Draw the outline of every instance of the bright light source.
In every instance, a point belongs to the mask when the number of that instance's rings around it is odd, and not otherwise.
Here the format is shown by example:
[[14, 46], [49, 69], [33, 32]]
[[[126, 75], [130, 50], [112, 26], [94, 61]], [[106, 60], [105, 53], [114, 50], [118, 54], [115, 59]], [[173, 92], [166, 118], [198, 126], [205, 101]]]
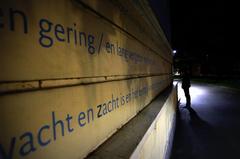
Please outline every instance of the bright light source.
[[178, 52], [175, 50], [172, 51], [174, 55], [175, 54]]
[[[206, 88], [205, 90], [202, 86], [200, 86], [193, 84], [192, 85], [189, 90], [190, 91], [191, 101], [192, 103], [196, 102], [194, 103], [201, 101], [199, 102], [204, 102], [202, 101], [203, 97], [203, 96], [207, 96], [208, 92]], [[182, 84], [178, 85], [178, 98], [181, 99], [181, 103], [184, 104], [186, 104], [186, 101], [184, 92], [182, 88], [181, 89], [181, 85]]]
[[179, 81], [173, 81], [173, 85], [176, 86], [178, 82]]
[[190, 94], [192, 98], [192, 100], [194, 100], [203, 95], [206, 93], [206, 90], [202, 89], [201, 87], [193, 86], [191, 87], [190, 88]]
[[175, 76], [179, 76], [180, 74], [179, 70], [178, 72], [177, 70], [174, 74]]

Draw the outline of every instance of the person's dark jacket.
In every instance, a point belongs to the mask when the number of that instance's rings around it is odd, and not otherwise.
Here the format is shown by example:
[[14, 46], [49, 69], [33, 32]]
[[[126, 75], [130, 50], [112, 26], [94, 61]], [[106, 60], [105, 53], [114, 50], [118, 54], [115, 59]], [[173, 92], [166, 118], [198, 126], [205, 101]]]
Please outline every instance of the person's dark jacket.
[[182, 87], [183, 89], [187, 89], [191, 86], [190, 82], [190, 78], [188, 74], [184, 74], [186, 75], [183, 75], [182, 82]]

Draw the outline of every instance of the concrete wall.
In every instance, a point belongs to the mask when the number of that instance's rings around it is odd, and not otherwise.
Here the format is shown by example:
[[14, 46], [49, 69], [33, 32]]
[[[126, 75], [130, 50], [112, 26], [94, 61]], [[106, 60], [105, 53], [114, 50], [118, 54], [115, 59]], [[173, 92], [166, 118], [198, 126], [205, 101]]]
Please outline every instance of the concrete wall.
[[33, 0], [5, 0], [0, 2], [0, 85], [0, 154], [1, 158], [35, 158], [55, 158], [62, 159], [69, 158], [73, 159], [82, 158], [97, 147], [148, 104], [154, 97], [171, 83], [171, 69], [172, 63], [171, 50], [162, 31], [146, 1], [136, 2], [122, 1], [94, 0], [90, 1], [66, 0], [37, 1]]
[[176, 88], [172, 90], [172, 91], [164, 105], [156, 118], [151, 125], [141, 141], [131, 156], [131, 159], [167, 159], [169, 156], [169, 152], [171, 148], [172, 140], [172, 136], [171, 136], [174, 131], [176, 117], [176, 113], [177, 97]]

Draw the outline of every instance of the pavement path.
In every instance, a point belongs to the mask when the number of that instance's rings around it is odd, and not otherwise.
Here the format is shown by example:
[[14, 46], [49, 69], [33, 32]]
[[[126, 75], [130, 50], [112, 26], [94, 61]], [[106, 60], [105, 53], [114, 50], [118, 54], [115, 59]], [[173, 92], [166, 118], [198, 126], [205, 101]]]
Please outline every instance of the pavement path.
[[177, 121], [177, 125], [175, 133], [171, 159], [236, 159], [240, 158], [240, 90], [224, 87], [213, 85], [203, 84], [197, 83], [193, 83], [190, 89], [190, 93], [192, 100], [192, 109], [189, 110], [183, 107], [185, 106], [185, 98], [180, 83], [179, 86], [179, 92], [178, 90], [180, 101], [178, 114]]

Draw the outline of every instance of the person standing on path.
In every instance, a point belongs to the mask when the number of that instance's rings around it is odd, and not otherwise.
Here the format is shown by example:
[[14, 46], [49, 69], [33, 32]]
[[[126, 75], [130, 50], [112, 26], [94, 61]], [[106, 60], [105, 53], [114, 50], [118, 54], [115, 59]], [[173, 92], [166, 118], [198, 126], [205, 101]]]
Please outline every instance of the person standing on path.
[[186, 68], [183, 72], [182, 83], [182, 88], [184, 91], [184, 92], [186, 99], [186, 104], [185, 108], [191, 108], [191, 99], [189, 91], [190, 86], [191, 88], [190, 77], [189, 72]]

